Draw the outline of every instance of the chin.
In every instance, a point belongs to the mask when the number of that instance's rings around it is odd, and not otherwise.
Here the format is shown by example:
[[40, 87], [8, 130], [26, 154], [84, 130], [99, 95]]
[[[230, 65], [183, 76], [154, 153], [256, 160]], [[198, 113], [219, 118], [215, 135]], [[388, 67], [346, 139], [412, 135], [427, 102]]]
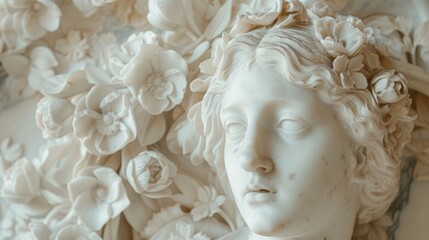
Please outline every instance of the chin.
[[246, 223], [250, 229], [250, 230], [256, 234], [263, 236], [270, 236], [274, 237], [276, 236], [280, 236], [284, 237], [285, 231], [287, 231], [287, 227], [288, 225], [286, 220], [282, 221], [280, 221], [276, 219], [272, 219], [268, 217], [266, 213], [264, 214], [250, 214], [246, 220]]

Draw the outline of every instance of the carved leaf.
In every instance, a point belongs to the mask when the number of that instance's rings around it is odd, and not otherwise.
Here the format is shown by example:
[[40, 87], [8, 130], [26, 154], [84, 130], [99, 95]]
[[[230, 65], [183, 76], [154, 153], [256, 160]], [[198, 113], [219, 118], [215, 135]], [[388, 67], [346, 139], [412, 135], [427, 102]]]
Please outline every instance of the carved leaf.
[[180, 174], [179, 174], [175, 177], [174, 182], [177, 187], [181, 192], [181, 194], [179, 194], [173, 195], [172, 199], [179, 203], [180, 203], [188, 207], [192, 207], [192, 206], [198, 198], [197, 195], [197, 191], [200, 187], [196, 181], [192, 178], [186, 175]]
[[414, 42], [415, 46], [421, 46], [422, 48], [420, 53], [421, 57], [424, 61], [429, 61], [429, 21], [428, 21], [424, 23], [417, 28], [414, 34]]
[[150, 219], [153, 213], [154, 212], [150, 209], [149, 205], [144, 203], [142, 198], [137, 194], [134, 191], [128, 184], [125, 184], [127, 191], [128, 198], [130, 199], [130, 206], [126, 209], [123, 211], [125, 217], [132, 228], [141, 234], [143, 234], [143, 230]]
[[10, 138], [4, 138], [0, 144], [0, 155], [3, 159], [7, 161], [12, 162], [22, 157], [23, 153], [23, 149], [22, 144], [18, 143], [14, 143]]
[[213, 39], [225, 30], [226, 26], [227, 27], [231, 17], [232, 7], [232, 0], [227, 0], [222, 7], [221, 7], [216, 15], [211, 21], [207, 27], [205, 33], [203, 34], [207, 37], [208, 41]]
[[164, 134], [166, 129], [166, 124], [165, 119], [163, 115], [152, 116], [142, 108], [138, 106], [135, 111], [135, 117], [138, 130], [139, 133], [137, 137], [139, 142], [142, 146], [146, 146], [154, 143], [160, 140]]

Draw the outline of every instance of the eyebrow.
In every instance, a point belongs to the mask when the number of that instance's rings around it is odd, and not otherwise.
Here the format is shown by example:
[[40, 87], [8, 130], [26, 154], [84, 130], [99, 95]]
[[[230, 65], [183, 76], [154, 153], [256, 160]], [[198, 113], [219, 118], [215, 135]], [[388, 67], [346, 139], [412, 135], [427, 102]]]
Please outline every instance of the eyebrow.
[[[300, 102], [294, 99], [288, 99], [287, 101], [285, 100], [276, 99], [269, 101], [265, 107], [270, 107], [275, 106], [273, 107], [288, 106], [293, 106], [302, 105]], [[222, 106], [221, 111], [221, 116], [224, 111], [226, 113], [231, 112], [242, 112], [242, 109], [238, 106], [240, 106], [240, 104], [234, 103], [231, 104]]]

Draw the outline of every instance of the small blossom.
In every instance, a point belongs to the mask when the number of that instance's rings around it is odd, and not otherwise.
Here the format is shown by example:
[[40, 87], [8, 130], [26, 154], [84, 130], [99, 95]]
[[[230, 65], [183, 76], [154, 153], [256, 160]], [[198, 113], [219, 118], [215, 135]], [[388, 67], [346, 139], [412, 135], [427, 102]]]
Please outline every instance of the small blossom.
[[111, 219], [116, 217], [129, 206], [130, 202], [127, 196], [126, 191], [121, 178], [113, 169], [106, 167], [97, 167], [89, 167], [81, 171], [77, 177], [70, 181], [68, 185], [68, 189], [71, 200], [73, 202], [72, 209], [79, 217], [82, 222], [90, 229], [98, 231]]
[[318, 1], [314, 3], [310, 10], [312, 12], [319, 17], [332, 16], [335, 14], [335, 11], [330, 2], [320, 1]]
[[198, 200], [194, 204], [194, 208], [190, 211], [194, 221], [199, 221], [204, 218], [213, 216], [214, 214], [221, 211], [220, 206], [225, 202], [225, 196], [217, 195], [216, 189], [212, 186], [206, 186], [197, 188], [197, 194]]
[[129, 162], [126, 172], [128, 181], [134, 190], [138, 193], [142, 193], [148, 196], [157, 196], [157, 194], [167, 188], [172, 183], [172, 179], [176, 176], [177, 171], [177, 167], [169, 160], [165, 156], [158, 152], [152, 151], [146, 151], [142, 152]]
[[366, 29], [362, 30], [360, 25], [355, 25], [347, 20], [338, 21], [331, 17], [324, 17], [317, 20], [315, 24], [316, 32], [316, 37], [319, 39], [326, 50], [332, 57], [337, 57], [343, 55], [349, 57], [357, 55], [366, 43], [368, 39], [368, 33]]
[[360, 72], [363, 66], [362, 59], [363, 61], [363, 54], [349, 59], [343, 55], [336, 58], [333, 63], [334, 69], [340, 76], [341, 82], [343, 87], [347, 88], [351, 88], [356, 87], [356, 88], [365, 89], [368, 85], [367, 80], [363, 73]]
[[89, 48], [90, 48], [87, 37], [80, 32], [78, 31], [70, 31], [65, 38], [61, 38], [56, 40], [55, 43], [55, 49], [61, 53], [69, 60], [73, 61], [77, 61], [82, 59], [87, 56]]
[[204, 234], [199, 232], [195, 234], [195, 229], [192, 225], [184, 223], [185, 222], [178, 222], [176, 225], [176, 232], [171, 233], [170, 236], [169, 240], [207, 240], [211, 239], [209, 238], [205, 235]]
[[153, 115], [157, 115], [165, 111], [168, 111], [181, 102], [184, 96], [187, 81], [186, 76], [188, 71], [186, 62], [179, 54], [172, 50], [165, 50], [158, 46], [153, 44], [142, 44], [138, 52], [123, 69], [122, 75], [126, 84], [127, 84], [134, 96], [138, 98], [139, 102], [146, 111]]
[[259, 26], [264, 26], [272, 24], [277, 18], [280, 14], [282, 10], [282, 0], [254, 0], [251, 4], [249, 9], [239, 14], [237, 19], [232, 28], [231, 32], [239, 34], [240, 33], [244, 33], [254, 29]]
[[91, 89], [87, 95], [80, 100], [76, 107], [73, 123], [74, 133], [79, 139], [83, 145], [91, 154], [100, 155], [106, 155], [111, 154], [125, 147], [127, 144], [136, 139], [137, 134], [136, 125], [133, 113], [133, 104], [131, 100], [131, 94], [125, 89], [115, 89], [105, 85], [96, 85]]
[[378, 103], [394, 103], [399, 101], [404, 98], [408, 94], [407, 81], [403, 75], [394, 71], [396, 70], [389, 70], [387, 71], [383, 71], [374, 76], [374, 77], [371, 81], [372, 88], [372, 92]]
[[254, 0], [251, 4], [251, 9], [241, 14], [240, 15], [241, 20], [248, 23], [255, 25], [268, 25], [274, 22], [280, 14], [282, 10], [282, 6], [283, 4], [281, 0]]
[[75, 106], [69, 101], [64, 99], [44, 97], [45, 98], [41, 99], [37, 106], [36, 115], [36, 122], [38, 126], [41, 130], [44, 138], [55, 138], [63, 136], [68, 133], [72, 131], [72, 122], [74, 114]]

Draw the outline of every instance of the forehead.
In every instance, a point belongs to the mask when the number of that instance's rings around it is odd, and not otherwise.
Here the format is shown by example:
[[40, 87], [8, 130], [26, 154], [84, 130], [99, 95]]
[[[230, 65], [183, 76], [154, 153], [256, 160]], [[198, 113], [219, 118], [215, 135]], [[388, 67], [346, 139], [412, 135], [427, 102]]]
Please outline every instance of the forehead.
[[243, 107], [253, 107], [257, 105], [269, 102], [276, 103], [284, 103], [290, 105], [301, 106], [307, 108], [317, 108], [321, 101], [315, 92], [306, 88], [298, 86], [289, 81], [285, 75], [281, 73], [278, 66], [272, 65], [255, 64], [249, 68], [242, 67], [233, 71], [228, 77], [229, 85], [223, 100], [223, 108], [232, 105], [239, 105]]

